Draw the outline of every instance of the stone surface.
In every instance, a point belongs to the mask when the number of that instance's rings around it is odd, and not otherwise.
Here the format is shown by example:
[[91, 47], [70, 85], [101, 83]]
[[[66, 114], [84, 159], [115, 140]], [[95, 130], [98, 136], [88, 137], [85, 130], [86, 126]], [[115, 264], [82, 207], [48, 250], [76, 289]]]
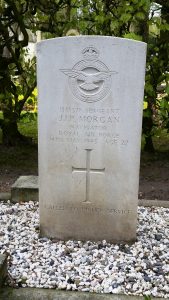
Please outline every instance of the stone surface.
[[141, 199], [138, 201], [138, 205], [140, 206], [149, 207], [155, 206], [153, 207], [160, 207], [169, 208], [169, 201], [167, 200], [156, 200], [158, 199], [154, 200], [145, 199]]
[[[162, 207], [169, 208], [169, 201], [165, 200], [160, 200], [156, 199], [156, 200], [143, 199], [139, 199], [138, 204], [140, 206], [150, 207], [153, 206], [158, 207]], [[28, 182], [30, 177], [33, 179], [34, 183], [34, 186], [37, 190], [36, 194], [35, 192], [34, 194], [33, 201], [35, 202], [39, 200], [39, 195], [38, 180], [38, 176], [36, 176], [23, 176], [28, 178]], [[11, 193], [6, 192], [1, 192], [0, 195], [0, 201], [4, 201], [5, 202], [11, 199]], [[30, 201], [31, 195], [31, 187], [29, 182], [26, 192], [27, 192], [27, 195], [25, 199], [24, 197], [24, 202]], [[29, 193], [29, 189], [30, 187], [30, 195]], [[17, 201], [15, 200], [15, 202], [19, 202]], [[25, 182], [24, 185], [25, 187]], [[31, 177], [35, 177], [33, 178]], [[32, 183], [32, 180], [31, 181]]]
[[0, 201], [7, 201], [11, 199], [11, 193], [7, 192], [0, 192]]
[[[7, 300], [5, 299], [12, 300], [64, 300], [104, 300], [140, 300], [144, 299], [144, 297], [136, 296], [118, 295], [98, 294], [93, 293], [71, 292], [54, 290], [29, 288], [12, 289], [10, 288], [4, 288], [0, 290], [0, 300]], [[157, 298], [151, 298], [154, 299], [158, 300], [162, 300], [165, 298], [159, 298], [155, 297]]]
[[20, 176], [12, 186], [11, 189], [11, 201], [15, 203], [18, 202], [37, 201], [38, 199], [38, 176], [34, 176], [30, 175], [32, 176]]
[[41, 235], [58, 239], [103, 240], [114, 241], [118, 242], [135, 240], [137, 215], [140, 148], [143, 91], [144, 81], [146, 44], [141, 42], [111, 37], [87, 36], [59, 38], [43, 41], [38, 44], [37, 51], [39, 107], [39, 154], [40, 220]]
[[0, 254], [0, 287], [2, 286], [5, 280], [7, 273], [7, 256], [4, 254]]
[[[139, 199], [138, 204], [140, 206], [150, 207], [154, 206], [157, 207], [162, 207], [169, 208], [169, 201], [165, 200], [161, 200], [155, 199], [156, 200], [143, 199]], [[38, 180], [38, 176], [25, 176], [28, 177], [28, 181], [29, 181], [29, 177], [34, 177], [34, 184], [37, 189], [37, 193], [34, 193], [33, 201], [35, 202], [39, 200], [39, 195]], [[11, 199], [11, 193], [6, 192], [1, 192], [0, 195], [0, 201], [6, 202], [7, 201]], [[27, 191], [26, 189], [27, 195], [25, 199], [24, 197], [24, 202], [30, 201], [31, 195], [31, 186], [30, 189], [30, 195], [29, 192], [29, 187], [27, 187]], [[15, 200], [15, 202], [19, 202], [17, 201]], [[30, 184], [29, 185], [30, 187]]]

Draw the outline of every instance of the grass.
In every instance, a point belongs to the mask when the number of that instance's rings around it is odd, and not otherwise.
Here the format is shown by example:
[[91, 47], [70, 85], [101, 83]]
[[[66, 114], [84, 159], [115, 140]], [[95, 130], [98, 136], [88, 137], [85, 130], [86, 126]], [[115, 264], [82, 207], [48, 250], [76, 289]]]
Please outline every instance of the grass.
[[154, 136], [153, 137], [153, 143], [156, 151], [163, 152], [169, 151], [169, 131], [168, 133], [166, 129], [157, 129]]
[[[18, 124], [18, 128], [21, 134], [25, 135], [26, 136], [31, 137], [34, 143], [37, 144], [38, 138], [37, 118], [38, 117], [33, 114], [29, 113], [29, 114], [23, 112], [22, 115], [22, 117]], [[0, 128], [0, 145], [2, 142], [2, 131]], [[0, 112], [0, 118], [2, 118], [2, 112]]]
[[31, 116], [34, 118], [27, 117], [23, 117], [25, 118], [21, 120], [18, 124], [18, 128], [21, 134], [26, 135], [24, 136], [32, 137], [32, 139], [36, 144], [38, 141], [38, 132], [37, 121], [37, 117], [35, 117]]

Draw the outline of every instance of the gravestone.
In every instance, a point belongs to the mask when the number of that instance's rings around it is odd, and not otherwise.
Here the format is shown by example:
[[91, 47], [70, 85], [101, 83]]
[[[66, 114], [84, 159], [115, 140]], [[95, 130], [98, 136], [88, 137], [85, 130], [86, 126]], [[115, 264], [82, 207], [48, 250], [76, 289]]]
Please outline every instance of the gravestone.
[[39, 104], [39, 186], [40, 208], [40, 225], [41, 235], [63, 240], [71, 239], [86, 240], [103, 240], [119, 242], [126, 241], [134, 241], [136, 237], [140, 149], [145, 67], [146, 44], [141, 42], [121, 38], [94, 36], [71, 37], [57, 38], [40, 42], [37, 46], [37, 65]]

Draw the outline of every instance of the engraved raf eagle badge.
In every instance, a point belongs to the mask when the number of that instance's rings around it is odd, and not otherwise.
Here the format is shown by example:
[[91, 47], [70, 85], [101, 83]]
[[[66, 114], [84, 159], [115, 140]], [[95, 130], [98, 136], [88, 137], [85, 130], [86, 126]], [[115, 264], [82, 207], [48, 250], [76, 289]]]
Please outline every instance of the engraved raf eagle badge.
[[84, 59], [75, 64], [72, 69], [63, 69], [61, 70], [64, 74], [68, 76], [70, 89], [75, 97], [82, 101], [90, 103], [98, 101], [102, 99], [109, 93], [111, 85], [111, 78], [112, 74], [117, 74], [117, 71], [110, 71], [106, 65], [102, 62], [98, 60], [99, 52], [95, 47], [89, 46], [82, 51], [83, 57]]

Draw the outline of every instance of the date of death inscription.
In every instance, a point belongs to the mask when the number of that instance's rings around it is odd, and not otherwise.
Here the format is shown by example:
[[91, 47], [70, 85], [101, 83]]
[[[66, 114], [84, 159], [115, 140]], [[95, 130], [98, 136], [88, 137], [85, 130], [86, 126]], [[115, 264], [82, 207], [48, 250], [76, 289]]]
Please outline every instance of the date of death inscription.
[[104, 214], [121, 215], [121, 216], [126, 215], [130, 215], [134, 212], [132, 210], [126, 209], [105, 208], [98, 207], [94, 207], [78, 206], [79, 207], [65, 205], [47, 204], [45, 204], [44, 207], [45, 209], [50, 210], [62, 212], [67, 211], [74, 213], [79, 213]]
[[93, 108], [87, 108], [82, 110], [82, 108], [70, 107], [59, 107], [54, 119], [52, 121], [52, 129], [51, 134], [49, 134], [49, 142], [66, 143], [90, 143], [94, 144], [103, 143], [109, 145], [128, 146], [128, 138], [119, 135], [118, 131], [120, 119], [120, 109], [104, 108], [97, 109]]

